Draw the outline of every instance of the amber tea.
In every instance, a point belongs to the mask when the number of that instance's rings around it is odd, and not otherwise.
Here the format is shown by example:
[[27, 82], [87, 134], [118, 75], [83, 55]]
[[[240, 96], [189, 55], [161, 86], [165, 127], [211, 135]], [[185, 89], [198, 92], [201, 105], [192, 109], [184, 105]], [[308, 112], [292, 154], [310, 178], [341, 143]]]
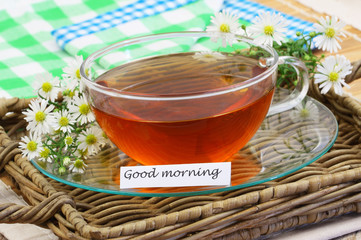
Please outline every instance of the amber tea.
[[[121, 98], [110, 95], [103, 95], [100, 91], [93, 95], [93, 109], [98, 122], [110, 139], [115, 144], [130, 157], [145, 165], [214, 162], [226, 161], [247, 143], [257, 130], [267, 113], [273, 96], [274, 84], [270, 83], [272, 75], [261, 82], [240, 90], [230, 91], [225, 94], [213, 94], [220, 90], [246, 83], [252, 77], [263, 73], [266, 69], [259, 66], [257, 61], [241, 56], [227, 56], [225, 52], [221, 59], [210, 56], [191, 53], [177, 53], [175, 54], [152, 57], [128, 63], [110, 70], [96, 79], [98, 84], [122, 91], [127, 93], [131, 97]], [[154, 99], [143, 101], [142, 97], [149, 98], [154, 97]], [[192, 97], [201, 94], [202, 98]]]

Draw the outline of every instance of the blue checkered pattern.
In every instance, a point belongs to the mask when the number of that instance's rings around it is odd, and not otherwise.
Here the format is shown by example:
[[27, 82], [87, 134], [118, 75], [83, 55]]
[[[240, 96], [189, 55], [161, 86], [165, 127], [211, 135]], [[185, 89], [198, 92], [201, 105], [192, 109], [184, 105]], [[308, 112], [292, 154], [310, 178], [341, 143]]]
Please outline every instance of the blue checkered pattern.
[[120, 8], [110, 11], [87, 20], [79, 23], [68, 26], [65, 26], [52, 31], [52, 34], [56, 39], [59, 45], [63, 48], [69, 42], [77, 38], [87, 35], [102, 31], [133, 20], [140, 19], [146, 17], [155, 15], [163, 12], [178, 8], [185, 5], [197, 1], [195, 0], [171, 0], [173, 1], [165, 0], [139, 0], [133, 3], [132, 3]]
[[287, 31], [285, 34], [287, 38], [297, 40], [296, 32], [302, 32], [307, 34], [314, 30], [312, 22], [305, 21], [300, 19], [275, 10], [275, 9], [250, 1], [246, 0], [225, 0], [222, 8], [228, 11], [238, 15], [242, 19], [251, 22], [259, 15], [260, 11], [280, 13], [288, 22]]
[[[196, 1], [197, 0], [137, 0], [137, 1], [120, 8], [105, 13], [79, 23], [68, 26], [65, 26], [52, 31], [52, 35], [56, 38], [57, 43], [63, 48], [69, 42], [80, 37], [102, 31], [130, 21], [154, 15], [177, 8]], [[258, 3], [246, 0], [225, 0], [222, 7], [224, 9], [238, 15], [243, 20], [250, 22], [258, 15], [260, 11], [269, 11], [279, 13], [278, 11]], [[306, 34], [314, 30], [312, 22], [302, 20], [287, 14], [281, 13], [284, 18], [288, 21], [288, 30], [286, 33], [286, 37], [292, 39], [296, 39], [296, 32], [303, 32]]]

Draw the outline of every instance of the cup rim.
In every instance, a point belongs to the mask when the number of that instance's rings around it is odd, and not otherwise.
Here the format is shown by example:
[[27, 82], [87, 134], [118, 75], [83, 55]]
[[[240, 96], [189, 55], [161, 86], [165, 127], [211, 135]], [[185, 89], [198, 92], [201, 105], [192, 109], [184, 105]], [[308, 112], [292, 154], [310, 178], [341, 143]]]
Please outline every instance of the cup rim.
[[[174, 94], [148, 94], [124, 91], [108, 87], [98, 84], [87, 76], [86, 71], [94, 62], [97, 59], [116, 49], [129, 45], [160, 39], [180, 37], [210, 37], [214, 36], [214, 32], [198, 31], [183, 31], [181, 32], [172, 32], [153, 34], [136, 37], [116, 42], [100, 49], [92, 53], [84, 60], [79, 69], [81, 80], [87, 87], [101, 92], [109, 96], [114, 97], [130, 99], [154, 101], [185, 100], [208, 97], [225, 94], [247, 88], [262, 81], [274, 72], [278, 65], [279, 57], [275, 49], [269, 46], [256, 43], [253, 38], [246, 36], [234, 34], [235, 38], [251, 44], [260, 47], [270, 53], [272, 56], [269, 66], [265, 71], [258, 75], [248, 79], [245, 81], [227, 86], [198, 92]], [[232, 33], [223, 33], [227, 35]]]

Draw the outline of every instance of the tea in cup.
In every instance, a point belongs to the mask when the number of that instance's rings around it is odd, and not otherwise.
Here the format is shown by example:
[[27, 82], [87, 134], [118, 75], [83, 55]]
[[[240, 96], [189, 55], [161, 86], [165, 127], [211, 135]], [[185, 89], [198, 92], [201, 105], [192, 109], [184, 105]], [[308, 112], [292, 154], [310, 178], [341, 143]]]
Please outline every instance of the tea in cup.
[[[225, 48], [221, 43], [211, 41], [211, 32], [178, 32], [144, 36], [116, 43], [92, 54], [84, 62], [80, 70], [85, 89], [97, 121], [112, 142], [131, 158], [144, 165], [199, 163], [226, 161], [241, 149], [254, 135], [267, 115], [287, 110], [298, 104], [306, 95], [308, 87], [307, 71], [302, 62], [291, 57], [279, 58], [275, 50], [269, 47], [256, 45], [251, 38], [239, 36], [237, 42]], [[272, 104], [276, 81], [278, 64], [282, 61], [288, 61], [304, 73], [299, 75], [299, 89], [295, 89], [282, 103]], [[86, 75], [86, 69], [90, 69], [98, 63], [106, 68], [102, 74]], [[250, 48], [258, 48], [260, 55], [250, 55]]]

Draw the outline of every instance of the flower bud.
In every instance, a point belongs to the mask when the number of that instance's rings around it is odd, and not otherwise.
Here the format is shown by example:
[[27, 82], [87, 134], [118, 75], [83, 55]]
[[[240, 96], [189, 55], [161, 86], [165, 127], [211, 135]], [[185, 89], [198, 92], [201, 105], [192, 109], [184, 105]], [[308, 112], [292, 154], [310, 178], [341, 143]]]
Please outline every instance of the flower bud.
[[63, 165], [66, 166], [68, 166], [70, 164], [71, 160], [69, 157], [64, 157], [63, 161]]
[[314, 32], [310, 32], [309, 35], [311, 38], [315, 37], [316, 36], [316, 32], [312, 31]]
[[60, 175], [62, 175], [66, 173], [66, 168], [64, 166], [60, 166], [62, 167], [59, 167], [58, 171]]

